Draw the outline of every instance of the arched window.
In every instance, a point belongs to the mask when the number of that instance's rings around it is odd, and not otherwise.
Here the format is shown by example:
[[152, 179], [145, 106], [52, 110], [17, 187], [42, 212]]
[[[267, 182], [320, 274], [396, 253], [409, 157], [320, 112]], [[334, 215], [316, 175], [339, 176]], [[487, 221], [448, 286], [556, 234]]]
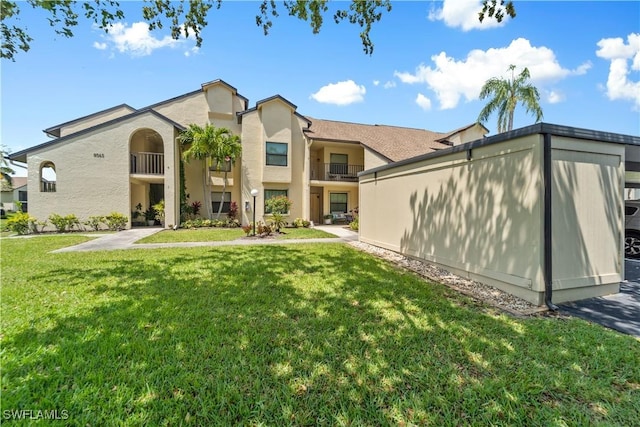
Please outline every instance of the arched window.
[[45, 162], [41, 165], [40, 172], [40, 188], [41, 192], [56, 192], [56, 175], [55, 164], [51, 162]]

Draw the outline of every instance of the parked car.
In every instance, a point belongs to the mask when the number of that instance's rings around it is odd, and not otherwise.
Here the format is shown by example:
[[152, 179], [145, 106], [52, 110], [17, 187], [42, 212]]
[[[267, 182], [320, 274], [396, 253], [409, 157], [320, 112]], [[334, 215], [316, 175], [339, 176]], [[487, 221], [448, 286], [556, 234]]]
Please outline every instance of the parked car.
[[640, 259], [640, 200], [627, 200], [625, 203], [625, 246], [624, 244], [625, 257], [635, 259]]

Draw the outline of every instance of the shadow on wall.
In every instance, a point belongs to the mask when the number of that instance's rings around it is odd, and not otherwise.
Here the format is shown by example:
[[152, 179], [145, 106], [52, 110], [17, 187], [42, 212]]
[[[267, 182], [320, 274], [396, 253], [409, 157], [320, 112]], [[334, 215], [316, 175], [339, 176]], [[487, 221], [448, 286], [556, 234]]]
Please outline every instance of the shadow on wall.
[[[411, 193], [409, 200], [410, 226], [404, 231], [400, 244], [403, 252], [468, 271], [511, 275], [515, 284], [543, 291], [543, 189], [542, 169], [534, 159], [533, 150], [525, 150], [487, 159], [474, 160], [463, 165], [427, 172], [418, 179], [424, 188]], [[610, 183], [617, 178], [617, 166], [611, 164], [603, 165], [580, 160], [569, 162], [554, 161], [553, 200], [554, 279], [581, 278], [612, 272], [602, 271], [603, 267], [613, 265], [620, 252], [610, 247], [610, 259], [594, 263], [593, 254], [605, 251], [597, 245], [609, 244], [611, 233], [616, 233], [617, 223], [606, 218], [620, 218], [619, 203]], [[593, 200], [600, 200], [597, 204], [589, 205]]]
[[[621, 230], [618, 223], [622, 220], [622, 193], [618, 194], [612, 184], [620, 181], [617, 170], [620, 160], [619, 156], [597, 155], [597, 160], [592, 153], [570, 153], [572, 160], [566, 160], [561, 150], [554, 150], [553, 163], [553, 191], [552, 206], [554, 206], [552, 223], [554, 266], [553, 280], [606, 276], [614, 273], [611, 266], [621, 266], [622, 261], [620, 252]], [[618, 236], [615, 240], [610, 239], [612, 235]]]
[[478, 160], [447, 169], [430, 172], [421, 181], [427, 183], [422, 193], [412, 192], [409, 202], [413, 222], [403, 235], [400, 245], [403, 251], [417, 252], [422, 257], [431, 258], [440, 263], [460, 268], [476, 270], [482, 269], [534, 279], [539, 262], [536, 258], [541, 235], [535, 225], [539, 221], [542, 200], [536, 192], [542, 179], [532, 159], [532, 152], [528, 150], [486, 160]]

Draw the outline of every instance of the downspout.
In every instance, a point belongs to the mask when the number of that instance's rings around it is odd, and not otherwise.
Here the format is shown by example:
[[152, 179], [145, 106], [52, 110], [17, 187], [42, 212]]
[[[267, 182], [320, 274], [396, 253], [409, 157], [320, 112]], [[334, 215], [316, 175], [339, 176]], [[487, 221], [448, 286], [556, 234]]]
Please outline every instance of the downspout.
[[544, 188], [543, 205], [543, 215], [544, 233], [543, 237], [544, 249], [544, 274], [545, 296], [545, 305], [552, 311], [557, 311], [558, 307], [552, 302], [552, 279], [553, 275], [552, 262], [552, 172], [551, 145], [551, 135], [548, 133], [543, 133], [543, 184]]

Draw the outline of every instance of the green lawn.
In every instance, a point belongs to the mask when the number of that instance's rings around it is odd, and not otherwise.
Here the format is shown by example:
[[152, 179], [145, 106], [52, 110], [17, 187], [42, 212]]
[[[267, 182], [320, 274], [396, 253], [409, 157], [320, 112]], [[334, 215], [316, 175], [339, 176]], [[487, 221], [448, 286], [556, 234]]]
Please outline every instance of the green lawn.
[[[235, 240], [247, 236], [241, 228], [199, 228], [196, 229], [165, 230], [147, 237], [136, 242], [137, 243], [166, 243], [189, 242], [226, 241]], [[307, 228], [287, 228], [282, 230], [283, 234], [272, 234], [275, 239], [298, 239], [321, 238], [335, 238], [335, 235], [318, 230]]]
[[2, 378], [1, 414], [14, 410], [64, 410], [69, 418], [56, 425], [102, 426], [119, 425], [390, 425], [629, 426], [640, 425], [640, 341], [580, 320], [544, 317], [516, 319], [479, 305], [445, 287], [427, 283], [413, 275], [400, 272], [387, 263], [342, 244], [313, 244], [114, 251], [52, 254], [48, 251], [87, 239], [74, 235], [2, 240], [1, 354]]

